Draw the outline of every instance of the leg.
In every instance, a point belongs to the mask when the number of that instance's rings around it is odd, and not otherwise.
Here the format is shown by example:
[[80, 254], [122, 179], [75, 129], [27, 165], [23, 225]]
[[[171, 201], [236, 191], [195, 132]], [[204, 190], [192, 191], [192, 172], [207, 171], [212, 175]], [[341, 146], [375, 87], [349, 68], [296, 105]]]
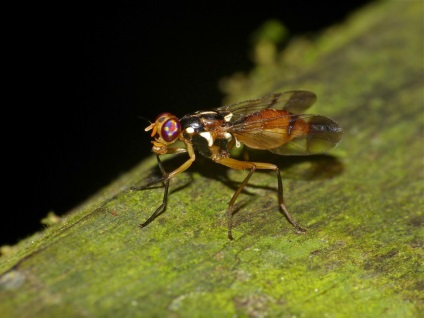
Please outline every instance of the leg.
[[234, 169], [245, 170], [250, 170], [247, 176], [240, 185], [238, 189], [237, 189], [229, 203], [228, 214], [228, 238], [233, 241], [232, 230], [233, 206], [238, 196], [246, 185], [250, 178], [257, 169], [262, 169], [273, 170], [276, 172], [278, 181], [278, 196], [279, 204], [285, 216], [290, 223], [300, 232], [305, 232], [294, 220], [288, 211], [284, 204], [283, 195], [283, 189], [281, 175], [278, 167], [275, 165], [267, 163], [253, 162], [240, 161], [230, 158], [224, 158], [220, 160], [217, 160], [217, 162], [226, 166]]
[[188, 160], [175, 170], [168, 174], [166, 172], [164, 169], [161, 160], [158, 154], [157, 157], [158, 165], [162, 173], [163, 177], [147, 184], [141, 187], [132, 187], [131, 190], [144, 190], [152, 185], [160, 182], [164, 182], [164, 193], [162, 203], [154, 212], [145, 222], [140, 224], [139, 227], [142, 228], [146, 226], [153, 221], [156, 217], [160, 215], [164, 212], [166, 208], [169, 189], [169, 183], [170, 179], [189, 168], [195, 159], [194, 151], [191, 145], [187, 145], [187, 150], [190, 156]]
[[139, 227], [142, 228], [146, 226], [158, 216], [163, 213], [166, 207], [167, 200], [169, 189], [169, 180], [170, 180], [164, 169], [161, 161], [159, 155], [157, 155], [157, 157], [158, 165], [162, 173], [163, 177], [147, 184], [141, 187], [132, 187], [131, 190], [143, 190], [149, 187], [154, 184], [161, 182], [165, 183], [164, 184], [164, 194], [163, 198], [162, 203], [154, 212], [145, 222], [140, 224]]
[[167, 176], [166, 172], [164, 169], [161, 161], [159, 155], [156, 155], [157, 161], [162, 174], [162, 178], [155, 180], [144, 185], [140, 187], [130, 187], [131, 190], [136, 191], [142, 190], [146, 189], [155, 184], [160, 182], [164, 182], [166, 180]]
[[[141, 187], [132, 187], [129, 189], [134, 190], [143, 190], [151, 186], [152, 185], [157, 183], [167, 181], [165, 180], [169, 177], [163, 167], [163, 165], [160, 159], [160, 157], [157, 153], [156, 157], [158, 162], [158, 165], [161, 171], [163, 177], [159, 179], [153, 181]], [[188, 152], [188, 149], [182, 148], [168, 148], [166, 154], [176, 154]], [[181, 167], [177, 169], [176, 170], [176, 171], [181, 168]], [[190, 158], [191, 156], [189, 152]]]
[[233, 240], [232, 232], [232, 228], [233, 212], [234, 204], [238, 196], [247, 184], [250, 178], [256, 170], [256, 166], [254, 164], [246, 177], [237, 189], [229, 203], [229, 207], [227, 212], [228, 214], [228, 239]]

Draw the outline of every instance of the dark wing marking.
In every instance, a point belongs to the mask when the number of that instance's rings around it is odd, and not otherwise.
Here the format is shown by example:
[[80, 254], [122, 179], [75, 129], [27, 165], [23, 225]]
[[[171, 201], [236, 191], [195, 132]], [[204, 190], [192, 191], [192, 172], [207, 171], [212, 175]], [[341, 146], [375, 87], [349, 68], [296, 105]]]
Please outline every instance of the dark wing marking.
[[269, 108], [280, 110], [284, 110], [296, 114], [300, 114], [310, 107], [316, 100], [316, 96], [313, 92], [297, 90], [295, 91], [290, 91], [282, 93], [271, 94], [260, 98], [248, 100], [233, 104], [224, 106], [214, 109], [215, 111], [222, 112], [229, 112], [233, 114], [232, 123], [243, 116], [257, 111]]
[[343, 134], [341, 127], [336, 122], [329, 118], [318, 115], [298, 115], [308, 126], [309, 130], [306, 135], [296, 134], [296, 130], [291, 133], [295, 135], [290, 141], [276, 148], [270, 149], [271, 152], [282, 155], [307, 155], [324, 153], [333, 148], [341, 141]]

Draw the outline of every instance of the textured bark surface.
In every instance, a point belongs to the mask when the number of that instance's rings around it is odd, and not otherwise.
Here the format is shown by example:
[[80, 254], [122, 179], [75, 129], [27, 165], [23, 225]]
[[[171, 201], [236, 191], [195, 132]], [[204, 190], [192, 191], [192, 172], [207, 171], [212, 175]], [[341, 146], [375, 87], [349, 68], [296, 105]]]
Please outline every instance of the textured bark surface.
[[[345, 133], [341, 144], [328, 155], [292, 158], [273, 155], [267, 152], [251, 152], [252, 158], [278, 164], [282, 170], [286, 205], [296, 220], [309, 231], [298, 235], [278, 211], [275, 174], [256, 172], [237, 202], [233, 243], [227, 239], [226, 207], [237, 185], [246, 176], [246, 172], [228, 170], [200, 157], [190, 170], [172, 181], [167, 211], [142, 231], [136, 226], [148, 217], [161, 202], [163, 188], [132, 192], [129, 186], [140, 185], [159, 174], [154, 158], [147, 160], [57, 223], [21, 242], [0, 258], [0, 311], [3, 317], [155, 317], [265, 317], [417, 317], [424, 312], [423, 226], [424, 222], [424, 98], [423, 1], [391, 1], [376, 3], [360, 11], [342, 24], [332, 28], [313, 41], [303, 38], [293, 41], [282, 53], [275, 53], [272, 42], [257, 42], [258, 65], [248, 76], [239, 75], [223, 81], [230, 103], [274, 92], [305, 88], [318, 94], [318, 101], [310, 112], [328, 116], [339, 122]], [[182, 163], [186, 157], [182, 155], [164, 161], [168, 171]]]

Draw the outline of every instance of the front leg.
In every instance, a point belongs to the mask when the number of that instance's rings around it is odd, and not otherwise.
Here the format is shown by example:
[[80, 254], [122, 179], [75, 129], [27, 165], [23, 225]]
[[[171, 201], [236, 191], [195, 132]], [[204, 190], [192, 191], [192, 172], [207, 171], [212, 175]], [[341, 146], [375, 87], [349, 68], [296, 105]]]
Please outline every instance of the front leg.
[[170, 179], [167, 174], [160, 159], [160, 155], [156, 155], [158, 163], [159, 169], [160, 169], [162, 174], [162, 178], [153, 181], [141, 187], [132, 187], [131, 190], [143, 190], [149, 187], [154, 184], [161, 182], [165, 183], [164, 184], [164, 193], [162, 203], [154, 212], [145, 222], [140, 224], [139, 227], [142, 228], [146, 226], [158, 216], [164, 212], [166, 207], [168, 194], [169, 192], [169, 183]]
[[146, 226], [154, 220], [158, 216], [162, 214], [165, 210], [167, 205], [167, 201], [169, 190], [169, 185], [170, 179], [176, 176], [190, 167], [195, 160], [195, 156], [193, 148], [190, 144], [187, 144], [187, 149], [179, 148], [171, 148], [171, 153], [175, 153], [188, 152], [189, 155], [189, 159], [179, 167], [173, 171], [168, 174], [163, 167], [163, 165], [160, 159], [160, 157], [158, 154], [157, 157], [158, 165], [162, 173], [162, 178], [153, 181], [141, 187], [132, 187], [131, 190], [144, 190], [152, 185], [160, 182], [164, 182], [164, 193], [162, 203], [154, 212], [145, 222], [140, 224], [139, 227], [142, 228]]

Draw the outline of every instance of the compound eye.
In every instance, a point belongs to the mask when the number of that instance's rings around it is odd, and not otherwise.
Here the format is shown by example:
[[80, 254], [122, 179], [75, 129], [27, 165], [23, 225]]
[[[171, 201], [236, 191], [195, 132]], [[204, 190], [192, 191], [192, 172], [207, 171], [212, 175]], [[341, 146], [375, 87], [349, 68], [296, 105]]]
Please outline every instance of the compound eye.
[[162, 123], [165, 119], [170, 118], [176, 117], [175, 116], [167, 112], [163, 112], [165, 113], [162, 113], [156, 117], [155, 122]]
[[180, 123], [177, 118], [174, 117], [167, 120], [162, 124], [161, 129], [161, 138], [167, 142], [171, 142], [175, 140], [179, 135], [181, 130], [181, 126]]

